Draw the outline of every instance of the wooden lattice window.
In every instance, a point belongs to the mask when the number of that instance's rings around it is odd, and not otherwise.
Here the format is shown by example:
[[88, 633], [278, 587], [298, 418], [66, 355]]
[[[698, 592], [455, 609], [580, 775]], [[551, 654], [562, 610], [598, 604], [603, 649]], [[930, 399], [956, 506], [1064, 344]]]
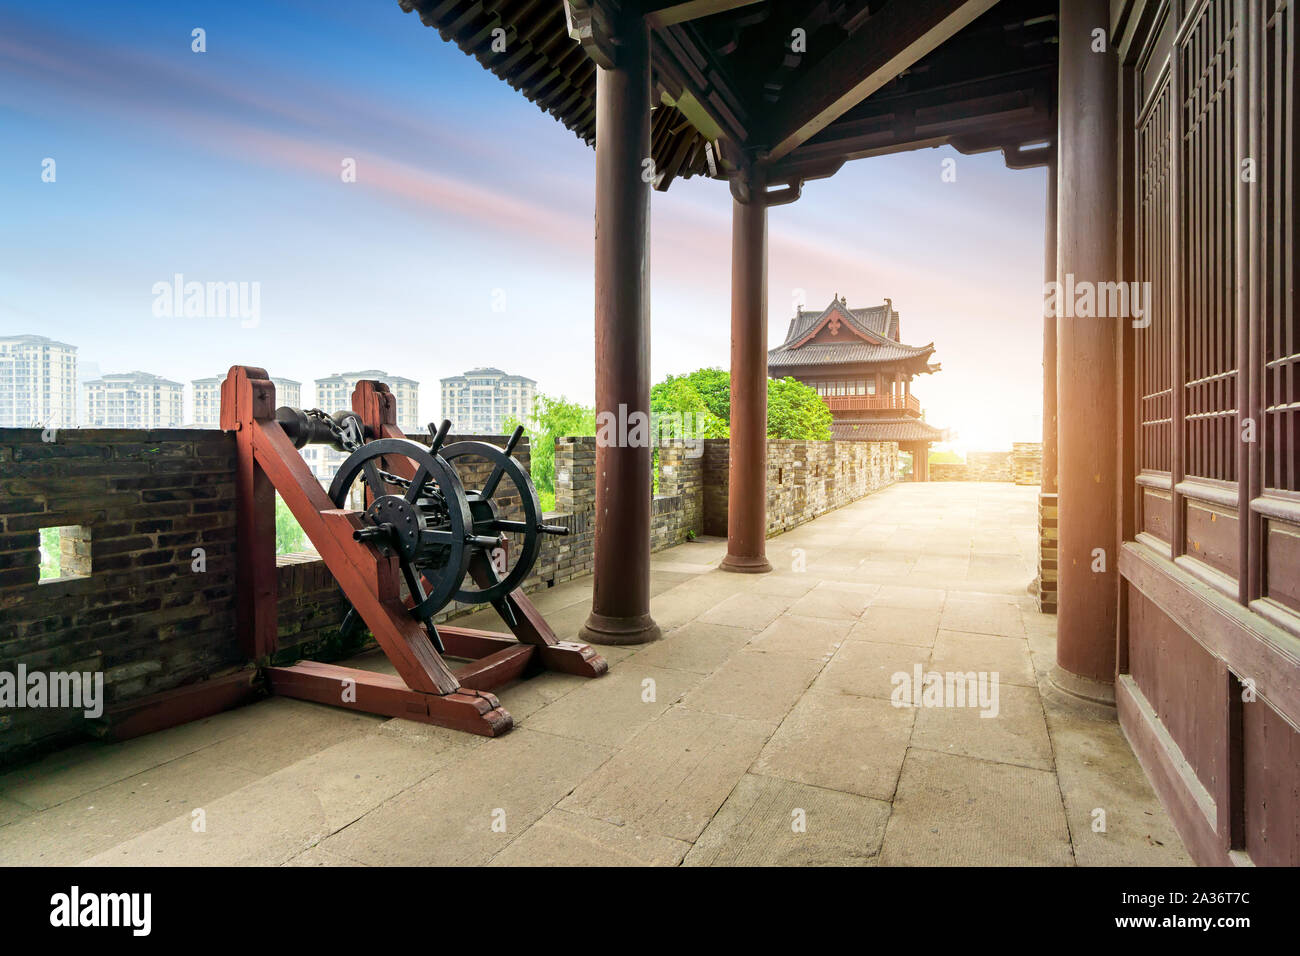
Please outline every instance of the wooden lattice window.
[[1168, 473], [1172, 466], [1172, 409], [1169, 292], [1171, 278], [1170, 211], [1170, 87], [1167, 79], [1140, 121], [1137, 133], [1139, 172], [1139, 197], [1137, 251], [1138, 280], [1150, 284], [1149, 325], [1135, 332], [1137, 380], [1139, 408], [1138, 465], [1141, 470]]
[[1181, 111], [1181, 245], [1182, 249], [1181, 310], [1183, 357], [1185, 472], [1189, 476], [1236, 481], [1237, 415], [1235, 199], [1239, 169], [1234, 142], [1234, 86], [1238, 82], [1236, 47], [1240, 33], [1234, 18], [1235, 3], [1204, 3], [1197, 21], [1180, 44]]
[[1300, 441], [1296, 435], [1300, 421], [1300, 390], [1297, 386], [1300, 345], [1294, 301], [1296, 270], [1295, 227], [1298, 201], [1293, 177], [1297, 115], [1294, 5], [1286, 2], [1265, 3], [1265, 30], [1261, 57], [1263, 110], [1260, 167], [1261, 198], [1260, 299], [1263, 346], [1263, 418], [1260, 437], [1263, 450], [1263, 485], [1268, 489], [1300, 491]]

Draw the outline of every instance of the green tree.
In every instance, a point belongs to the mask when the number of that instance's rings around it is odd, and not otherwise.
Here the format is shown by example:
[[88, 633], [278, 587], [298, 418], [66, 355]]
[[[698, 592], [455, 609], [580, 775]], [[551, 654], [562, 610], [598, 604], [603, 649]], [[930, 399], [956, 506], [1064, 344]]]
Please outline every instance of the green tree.
[[830, 440], [832, 415], [826, 404], [813, 388], [790, 377], [768, 380], [768, 437], [782, 439], [817, 440]]
[[730, 373], [716, 367], [696, 370], [683, 377], [694, 386], [711, 413], [724, 423], [730, 424]]
[[61, 572], [61, 542], [59, 529], [55, 527], [40, 528], [40, 563], [39, 578], [43, 580], [60, 577]]
[[539, 395], [535, 401], [532, 419], [523, 423], [513, 418], [507, 419], [503, 426], [510, 432], [520, 424], [524, 426], [530, 442], [530, 472], [545, 510], [554, 506], [554, 447], [556, 438], [576, 436], [594, 436], [596, 432], [596, 418], [594, 408], [568, 401], [563, 395], [559, 397]]
[[307, 550], [306, 535], [287, 505], [277, 492], [275, 503], [276, 549], [277, 555], [300, 552]]
[[[669, 375], [664, 381], [653, 386], [651, 392], [652, 433], [657, 439], [667, 440], [675, 438], [696, 439], [729, 437], [729, 428], [726, 420], [716, 416], [690, 376], [677, 377]], [[665, 416], [681, 416], [677, 421], [665, 421]]]
[[[703, 406], [708, 412], [704, 434], [695, 437], [727, 437], [729, 433], [730, 409], [730, 373], [716, 368], [705, 368], [680, 376], [669, 375], [665, 380], [652, 388], [651, 399], [652, 414], [661, 414], [665, 411], [696, 412]], [[812, 387], [788, 377], [768, 380], [768, 438], [829, 441], [832, 416], [825, 403]]]

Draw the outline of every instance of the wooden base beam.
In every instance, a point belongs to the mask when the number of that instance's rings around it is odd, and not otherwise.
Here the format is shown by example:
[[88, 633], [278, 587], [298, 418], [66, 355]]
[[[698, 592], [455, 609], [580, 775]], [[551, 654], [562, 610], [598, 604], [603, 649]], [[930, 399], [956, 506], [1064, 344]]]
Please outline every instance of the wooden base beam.
[[269, 667], [264, 670], [273, 693], [369, 713], [418, 721], [491, 737], [500, 736], [513, 728], [513, 719], [500, 705], [494, 694], [468, 687], [461, 687], [451, 694], [427, 694], [408, 688], [398, 676], [315, 662], [302, 662], [289, 667]]
[[256, 682], [256, 671], [243, 670], [223, 677], [217, 677], [144, 697], [109, 710], [106, 715], [109, 736], [114, 739], [123, 740], [166, 729], [188, 722], [208, 717], [253, 701], [260, 695]]

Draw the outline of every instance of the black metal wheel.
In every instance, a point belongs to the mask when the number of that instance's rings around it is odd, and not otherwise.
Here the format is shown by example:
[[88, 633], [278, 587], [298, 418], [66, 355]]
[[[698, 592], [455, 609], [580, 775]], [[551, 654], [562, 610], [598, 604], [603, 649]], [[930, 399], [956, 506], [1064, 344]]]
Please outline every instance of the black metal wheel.
[[[467, 491], [475, 535], [498, 537], [505, 534], [511, 545], [508, 550], [514, 558], [504, 574], [492, 564], [492, 554], [486, 554], [489, 569], [488, 578], [496, 578], [495, 582], [476, 588], [462, 588], [455, 595], [457, 600], [468, 603], [493, 603], [501, 601], [518, 587], [532, 570], [541, 549], [542, 511], [535, 487], [523, 466], [504, 449], [486, 442], [462, 441], [441, 447], [440, 455], [461, 474], [470, 459], [479, 458], [491, 464], [493, 469], [483, 488]], [[505, 517], [503, 499], [511, 496], [500, 494], [502, 478], [508, 479], [520, 501], [522, 517]]]
[[[370, 503], [365, 512], [368, 527], [357, 535], [371, 540], [382, 549], [397, 556], [413, 602], [412, 615], [426, 622], [456, 596], [467, 573], [473, 549], [470, 539], [474, 525], [470, 504], [455, 469], [441, 456], [413, 440], [386, 438], [363, 444], [340, 465], [328, 493], [336, 507], [345, 508], [353, 483], [360, 477], [369, 493]], [[398, 458], [406, 458], [413, 466], [413, 479], [408, 482], [389, 471]]]

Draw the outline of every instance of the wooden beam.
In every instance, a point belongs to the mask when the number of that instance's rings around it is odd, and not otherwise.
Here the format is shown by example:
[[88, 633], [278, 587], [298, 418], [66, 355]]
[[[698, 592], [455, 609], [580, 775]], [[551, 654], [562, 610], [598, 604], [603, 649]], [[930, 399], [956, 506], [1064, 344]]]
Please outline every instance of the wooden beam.
[[255, 671], [243, 670], [231, 674], [213, 678], [133, 700], [109, 709], [106, 715], [110, 736], [117, 740], [129, 739], [213, 715], [252, 701], [259, 696]]
[[648, 0], [645, 5], [645, 11], [648, 23], [653, 28], [659, 28], [734, 10], [757, 3], [760, 0], [685, 0]]
[[783, 157], [907, 69], [994, 6], [997, 0], [894, 0], [816, 64], [777, 106], [769, 127], [768, 161]]
[[309, 661], [304, 661], [291, 666], [267, 668], [265, 672], [270, 687], [276, 694], [354, 710], [434, 724], [486, 736], [500, 736], [512, 728], [513, 720], [491, 693], [468, 687], [459, 687], [453, 692], [441, 695], [424, 693], [410, 689], [398, 676]]
[[578, 42], [586, 53], [597, 66], [606, 69], [614, 68], [616, 59], [615, 26], [614, 21], [619, 13], [619, 4], [614, 0], [563, 0], [567, 30], [570, 37]]

